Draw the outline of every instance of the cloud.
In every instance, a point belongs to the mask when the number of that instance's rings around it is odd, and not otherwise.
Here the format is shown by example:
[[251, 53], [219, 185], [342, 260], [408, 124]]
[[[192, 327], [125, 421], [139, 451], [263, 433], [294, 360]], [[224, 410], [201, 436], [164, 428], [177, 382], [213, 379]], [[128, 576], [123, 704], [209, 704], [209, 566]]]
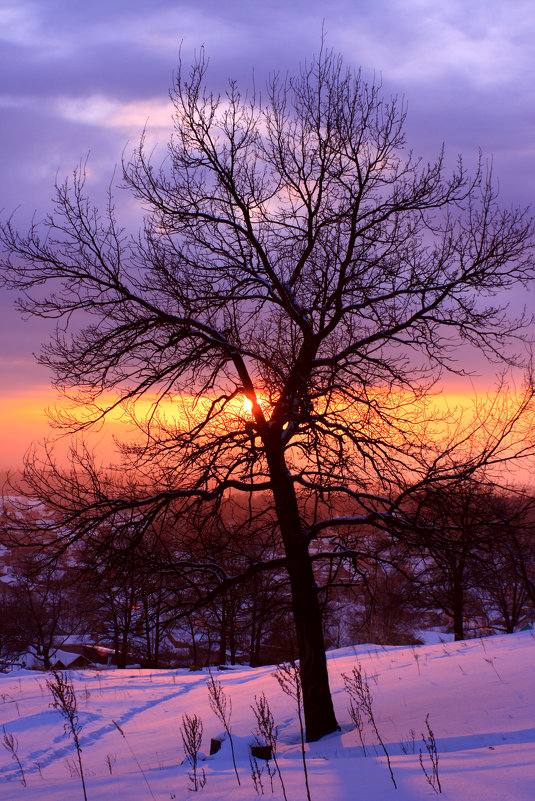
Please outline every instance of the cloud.
[[6, 44], [12, 44], [27, 47], [35, 46], [42, 43], [43, 40], [38, 20], [39, 15], [35, 13], [35, 9], [29, 3], [15, 2], [11, 2], [7, 0], [0, 8], [0, 41]]
[[93, 125], [99, 125], [105, 128], [134, 128], [138, 133], [148, 122], [151, 127], [169, 128], [172, 114], [173, 107], [169, 100], [152, 99], [126, 103], [100, 95], [95, 95], [90, 97], [70, 98], [59, 98], [54, 101], [54, 107], [58, 115], [67, 120]]
[[10, 45], [22, 49], [31, 54], [32, 59], [37, 59], [48, 56], [56, 58], [67, 55], [73, 52], [74, 43], [71, 37], [61, 36], [61, 31], [45, 24], [45, 10], [40, 2], [24, 2], [24, 0], [4, 0], [0, 9], [0, 43], [5, 47]]
[[337, 45], [347, 52], [352, 44], [359, 59], [378, 68], [384, 76], [403, 85], [436, 83], [457, 78], [474, 87], [482, 88], [506, 84], [517, 77], [523, 63], [533, 63], [533, 33], [535, 26], [535, 6], [526, 0], [506, 4], [495, 0], [473, 0], [469, 3], [453, 0], [438, 3], [433, 0], [405, 0], [394, 5], [383, 0], [374, 5], [374, 13], [361, 17], [353, 27], [350, 19], [344, 29], [334, 32]]
[[[105, 129], [122, 129], [126, 132], [134, 132], [137, 137], [146, 125], [152, 131], [159, 129], [170, 130], [173, 111], [173, 106], [170, 100], [156, 98], [127, 102], [97, 94], [88, 96], [70, 97], [48, 97], [45, 109], [46, 115], [79, 124], [99, 127]], [[0, 108], [30, 110], [38, 104], [42, 102], [42, 98], [27, 96], [23, 97], [9, 96], [0, 96]]]

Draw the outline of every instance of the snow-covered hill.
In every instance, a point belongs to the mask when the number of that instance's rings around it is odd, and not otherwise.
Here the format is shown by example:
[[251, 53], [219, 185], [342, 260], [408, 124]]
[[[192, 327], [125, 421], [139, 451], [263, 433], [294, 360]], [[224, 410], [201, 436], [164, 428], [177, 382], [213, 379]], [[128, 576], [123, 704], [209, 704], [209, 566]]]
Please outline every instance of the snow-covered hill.
[[[418, 758], [421, 748], [423, 766], [431, 773], [431, 761], [422, 739], [427, 715], [437, 743], [442, 798], [452, 801], [532, 801], [535, 795], [535, 639], [530, 631], [480, 640], [402, 648], [359, 646], [329, 653], [329, 667], [336, 711], [341, 731], [306, 747], [311, 801], [418, 801], [438, 795], [427, 781]], [[83, 671], [71, 674], [78, 697], [82, 752], [89, 801], [140, 801], [197, 798], [190, 791], [180, 731], [183, 714], [198, 715], [204, 724], [202, 748], [206, 784], [197, 797], [202, 801], [256, 799], [248, 755], [256, 720], [250, 705], [264, 691], [280, 730], [279, 763], [288, 801], [306, 800], [297, 719], [292, 699], [282, 693], [270, 667], [255, 669], [245, 667], [216, 673], [232, 706], [231, 724], [241, 785], [237, 785], [228, 737], [217, 755], [207, 756], [211, 738], [223, 737], [223, 727], [210, 709], [207, 691], [207, 672], [130, 670], [97, 672]], [[20, 670], [0, 677], [0, 725], [13, 740], [28, 785], [24, 788], [17, 763], [8, 749], [0, 747], [0, 798], [4, 801], [69, 801], [83, 798], [73, 743], [64, 735], [62, 715], [51, 707], [44, 674]], [[349, 674], [358, 662], [367, 675], [377, 727], [388, 751], [397, 787], [392, 784], [386, 761], [368, 722], [363, 726], [367, 757], [349, 717], [342, 673]], [[272, 782], [263, 770], [264, 797], [283, 801], [282, 788], [276, 775]]]

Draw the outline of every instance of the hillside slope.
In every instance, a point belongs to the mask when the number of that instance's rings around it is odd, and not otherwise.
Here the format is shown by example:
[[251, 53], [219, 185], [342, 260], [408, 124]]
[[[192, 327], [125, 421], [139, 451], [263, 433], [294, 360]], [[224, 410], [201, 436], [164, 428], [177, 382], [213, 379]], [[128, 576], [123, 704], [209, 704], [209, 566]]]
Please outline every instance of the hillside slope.
[[[340, 732], [306, 747], [311, 801], [418, 801], [438, 795], [422, 772], [418, 751], [422, 748], [422, 764], [431, 774], [431, 761], [422, 740], [427, 714], [436, 739], [439, 758], [438, 769], [443, 798], [452, 801], [532, 801], [535, 776], [535, 640], [530, 631], [487, 639], [405, 648], [362, 646], [330, 652], [329, 669]], [[208, 672], [127, 670], [123, 671], [80, 671], [72, 674], [77, 695], [88, 800], [94, 801], [191, 798], [180, 730], [183, 714], [197, 714], [205, 724], [201, 752], [206, 757], [212, 737], [223, 737], [223, 727], [209, 707], [206, 685]], [[70, 801], [83, 798], [73, 743], [64, 735], [61, 713], [51, 707], [45, 674], [19, 670], [0, 677], [0, 725], [13, 737], [27, 784], [24, 788], [16, 761], [6, 747], [0, 749], [0, 797], [5, 801]], [[217, 754], [200, 761], [207, 780], [198, 797], [207, 801], [256, 798], [248, 754], [256, 722], [250, 705], [265, 691], [279, 729], [279, 764], [288, 801], [306, 800], [297, 719], [292, 699], [283, 694], [269, 667], [253, 669], [245, 667], [215, 673], [232, 705], [231, 722], [241, 787], [237, 785], [228, 737]], [[367, 675], [377, 727], [388, 752], [397, 788], [392, 783], [385, 757], [369, 722], [365, 721], [363, 734], [367, 757], [349, 717], [342, 673], [349, 674], [358, 662]], [[281, 801], [284, 796], [277, 774], [272, 785], [265, 769], [262, 778], [265, 797]]]

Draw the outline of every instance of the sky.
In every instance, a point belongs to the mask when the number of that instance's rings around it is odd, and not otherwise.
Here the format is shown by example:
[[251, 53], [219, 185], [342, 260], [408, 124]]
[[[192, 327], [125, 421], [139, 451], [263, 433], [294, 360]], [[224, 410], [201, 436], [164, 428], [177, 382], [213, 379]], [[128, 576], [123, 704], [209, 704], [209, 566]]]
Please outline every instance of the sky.
[[[292, 72], [319, 47], [323, 26], [328, 46], [341, 53], [348, 65], [362, 68], [364, 77], [381, 79], [385, 95], [402, 95], [408, 104], [407, 141], [415, 153], [432, 160], [443, 142], [451, 164], [461, 152], [468, 166], [475, 164], [480, 147], [499, 181], [502, 203], [525, 206], [533, 202], [535, 170], [535, 4], [530, 0], [355, 0], [293, 0], [266, 0], [262, 4], [244, 0], [151, 0], [95, 0], [90, 4], [67, 0], [3, 0], [0, 12], [0, 208], [3, 219], [13, 212], [21, 229], [34, 217], [41, 220], [50, 208], [55, 179], [62, 180], [89, 154], [89, 188], [96, 200], [103, 197], [123, 153], [134, 147], [142, 128], [147, 124], [152, 141], [166, 143], [170, 128], [169, 90], [180, 54], [186, 65], [203, 44], [210, 59], [209, 79], [215, 90], [224, 88], [230, 76], [242, 85], [262, 84], [271, 71]], [[18, 462], [31, 439], [43, 435], [43, 408], [53, 400], [46, 371], [36, 365], [33, 355], [47, 336], [48, 322], [22, 321], [13, 307], [14, 296], [3, 291], [0, 301], [0, 470]], [[118, 191], [127, 222], [131, 210]]]

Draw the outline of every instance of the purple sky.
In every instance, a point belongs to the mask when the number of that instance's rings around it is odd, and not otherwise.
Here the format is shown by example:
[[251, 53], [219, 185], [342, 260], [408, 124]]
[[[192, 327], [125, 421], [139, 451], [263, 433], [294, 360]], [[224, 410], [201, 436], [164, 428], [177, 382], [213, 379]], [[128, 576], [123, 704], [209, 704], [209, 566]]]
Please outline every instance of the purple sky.
[[[250, 84], [254, 68], [257, 86], [272, 69], [294, 71], [298, 64], [318, 48], [323, 19], [328, 45], [342, 53], [349, 64], [362, 67], [365, 77], [381, 77], [385, 93], [403, 94], [408, 102], [407, 140], [416, 153], [432, 159], [443, 141], [452, 160], [461, 151], [468, 165], [474, 164], [479, 146], [493, 160], [504, 203], [531, 204], [535, 185], [535, 2], [529, 0], [332, 0], [329, 4], [314, 0], [280, 0], [248, 1], [96, 0], [87, 4], [71, 0], [4, 0], [0, 9], [0, 55], [1, 157], [0, 208], [5, 216], [16, 208], [22, 226], [35, 212], [38, 219], [48, 210], [55, 176], [63, 177], [90, 151], [90, 185], [98, 198], [109, 182], [126, 144], [133, 145], [147, 120], [153, 139], [165, 143], [169, 128], [168, 93], [181, 42], [185, 62], [204, 43], [211, 62], [210, 77], [215, 89], [224, 86], [228, 76]], [[35, 366], [31, 353], [38, 350], [48, 326], [21, 322], [12, 307], [12, 296], [0, 298], [0, 383], [6, 396], [21, 396], [47, 381], [46, 373]]]

